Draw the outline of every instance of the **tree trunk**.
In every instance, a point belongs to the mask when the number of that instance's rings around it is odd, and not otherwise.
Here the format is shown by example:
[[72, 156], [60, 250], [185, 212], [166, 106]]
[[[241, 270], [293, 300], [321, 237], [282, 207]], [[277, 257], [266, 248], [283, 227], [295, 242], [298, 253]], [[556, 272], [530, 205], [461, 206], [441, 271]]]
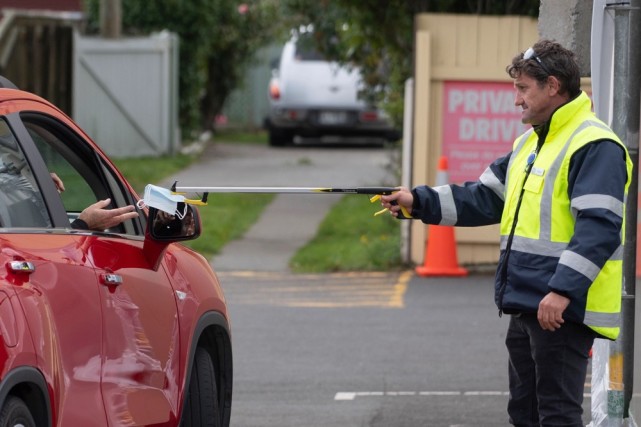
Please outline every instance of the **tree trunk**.
[[114, 39], [120, 38], [121, 34], [122, 24], [121, 0], [100, 0], [100, 28], [101, 36], [105, 38]]

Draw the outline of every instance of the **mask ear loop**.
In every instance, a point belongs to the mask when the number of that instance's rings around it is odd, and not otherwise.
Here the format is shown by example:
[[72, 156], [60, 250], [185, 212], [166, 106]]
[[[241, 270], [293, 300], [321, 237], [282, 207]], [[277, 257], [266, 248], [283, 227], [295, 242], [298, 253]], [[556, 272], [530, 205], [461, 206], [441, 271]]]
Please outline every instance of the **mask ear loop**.
[[175, 210], [175, 214], [178, 218], [182, 220], [186, 215], [187, 213], [187, 205], [185, 202], [184, 206], [185, 204], [182, 214], [178, 211], [178, 209]]
[[136, 204], [136, 205], [139, 209], [143, 209], [148, 206], [144, 203], [144, 199], [140, 199]]

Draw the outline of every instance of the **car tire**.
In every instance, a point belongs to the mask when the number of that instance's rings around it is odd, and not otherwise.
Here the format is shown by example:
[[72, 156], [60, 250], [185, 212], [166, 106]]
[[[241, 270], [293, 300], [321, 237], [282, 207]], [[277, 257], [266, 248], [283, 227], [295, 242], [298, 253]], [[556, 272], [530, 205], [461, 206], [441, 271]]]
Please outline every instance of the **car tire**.
[[28, 407], [23, 400], [15, 396], [10, 396], [6, 401], [0, 412], [0, 427], [36, 427], [36, 424], [32, 415]]
[[189, 385], [188, 394], [180, 426], [183, 427], [221, 427], [221, 422], [216, 381], [216, 375], [211, 356], [205, 349], [200, 347], [196, 349]]
[[269, 146], [285, 146], [293, 144], [294, 134], [290, 131], [271, 127], [269, 130]]

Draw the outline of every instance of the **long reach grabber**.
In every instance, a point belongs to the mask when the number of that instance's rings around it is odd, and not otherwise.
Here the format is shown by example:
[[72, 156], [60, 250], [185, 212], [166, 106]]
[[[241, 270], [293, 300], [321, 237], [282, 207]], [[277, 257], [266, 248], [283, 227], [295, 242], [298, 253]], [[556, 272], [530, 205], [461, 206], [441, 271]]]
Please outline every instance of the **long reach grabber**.
[[[202, 195], [200, 199], [189, 199], [185, 198], [184, 202], [189, 204], [200, 205], [207, 205], [208, 193], [252, 193], [256, 194], [260, 193], [283, 194], [359, 194], [370, 195], [370, 202], [374, 203], [379, 200], [382, 195], [388, 195], [398, 191], [398, 188], [392, 187], [366, 187], [344, 188], [318, 187], [215, 187], [193, 186], [179, 186], [177, 181], [171, 186], [171, 192], [175, 194], [197, 193]], [[402, 215], [407, 218], [411, 218], [411, 216], [405, 208], [401, 208]], [[384, 209], [375, 213], [375, 217], [388, 210]]]

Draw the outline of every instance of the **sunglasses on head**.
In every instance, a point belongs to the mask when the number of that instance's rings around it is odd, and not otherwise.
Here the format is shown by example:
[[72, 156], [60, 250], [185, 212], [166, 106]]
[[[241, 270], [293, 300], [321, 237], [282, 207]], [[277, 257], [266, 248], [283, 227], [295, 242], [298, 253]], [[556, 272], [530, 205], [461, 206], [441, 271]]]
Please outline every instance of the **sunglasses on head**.
[[523, 55], [523, 59], [526, 60], [534, 59], [548, 75], [551, 75], [551, 73], [538, 56], [532, 47], [530, 47], [525, 51]]

